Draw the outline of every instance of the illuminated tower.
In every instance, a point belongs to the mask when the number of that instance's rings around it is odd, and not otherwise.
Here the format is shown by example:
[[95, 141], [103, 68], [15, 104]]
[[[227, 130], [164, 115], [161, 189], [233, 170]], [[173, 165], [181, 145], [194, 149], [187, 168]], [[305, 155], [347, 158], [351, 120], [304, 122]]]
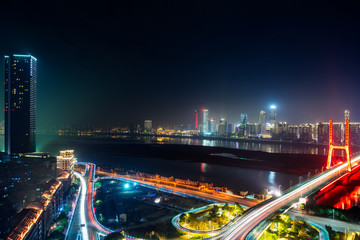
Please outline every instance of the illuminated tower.
[[199, 129], [198, 128], [198, 113], [196, 109], [195, 111], [195, 130]]
[[202, 132], [204, 133], [208, 133], [209, 131], [209, 117], [208, 110], [206, 109], [202, 109], [203, 113], [203, 121]]
[[37, 71], [37, 59], [30, 55], [15, 55], [5, 56], [5, 139], [5, 150], [7, 155], [22, 155], [23, 153], [34, 152], [36, 151], [36, 93]]
[[345, 150], [348, 166], [348, 171], [351, 171], [350, 150], [350, 144], [349, 131], [350, 133], [349, 124], [349, 120], [346, 120], [345, 134], [345, 146], [337, 146], [333, 145], [333, 120], [330, 120], [329, 125], [329, 150], [327, 164], [327, 168], [328, 170], [331, 166], [332, 160], [332, 156], [335, 149]]
[[272, 126], [275, 126], [276, 120], [276, 107], [275, 105], [271, 105], [270, 108], [269, 117], [269, 121]]
[[261, 110], [259, 114], [259, 118], [260, 130], [261, 135], [266, 135], [266, 115], [265, 111]]
[[345, 110], [344, 114], [345, 112], [345, 123], [347, 119], [348, 120], [350, 121], [350, 111], [349, 110]]

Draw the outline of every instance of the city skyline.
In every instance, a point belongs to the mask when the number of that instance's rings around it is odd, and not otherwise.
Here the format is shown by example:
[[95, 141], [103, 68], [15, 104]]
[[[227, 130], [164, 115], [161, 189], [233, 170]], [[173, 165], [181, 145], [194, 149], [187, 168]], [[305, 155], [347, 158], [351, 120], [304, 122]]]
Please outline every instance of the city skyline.
[[360, 185], [360, 112], [356, 109], [360, 98], [356, 92], [360, 75], [360, 23], [359, 6], [352, 3], [256, 2], [236, 1], [228, 3], [211, 0], [190, 2], [178, 1], [109, 1], [93, 2], [35, 1], [21, 1], [1, 3], [5, 12], [0, 15], [3, 36], [0, 40], [0, 53], [4, 61], [0, 70], [2, 99], [0, 105], [3, 110], [0, 123], [0, 239], [15, 240], [199, 239], [243, 240], [250, 239], [360, 239]]
[[[360, 76], [358, 66], [360, 53], [358, 24], [359, 18], [354, 6], [342, 4], [329, 4], [325, 7], [320, 4], [278, 5], [271, 3], [256, 5], [250, 3], [225, 5], [207, 0], [206, 4], [194, 3], [190, 6], [185, 3], [106, 3], [99, 5], [68, 5], [64, 3], [40, 3], [19, 5], [8, 2], [3, 7], [7, 10], [0, 19], [4, 24], [3, 34], [8, 37], [0, 39], [2, 47], [0, 55], [16, 53], [37, 55], [39, 69], [38, 110], [39, 128], [65, 124], [75, 126], [86, 124], [104, 126], [108, 124], [126, 125], [149, 119], [160, 124], [173, 123], [186, 123], [195, 110], [204, 107], [217, 114], [216, 119], [225, 118], [235, 122], [241, 112], [247, 113], [250, 121], [255, 121], [259, 111], [273, 104], [278, 106], [279, 120], [295, 123], [325, 121], [332, 118], [336, 121], [342, 119], [343, 109], [349, 109], [353, 114], [353, 119], [360, 119], [360, 113], [355, 109], [359, 98], [356, 93], [356, 83]], [[3, 69], [0, 78], [4, 79]]]

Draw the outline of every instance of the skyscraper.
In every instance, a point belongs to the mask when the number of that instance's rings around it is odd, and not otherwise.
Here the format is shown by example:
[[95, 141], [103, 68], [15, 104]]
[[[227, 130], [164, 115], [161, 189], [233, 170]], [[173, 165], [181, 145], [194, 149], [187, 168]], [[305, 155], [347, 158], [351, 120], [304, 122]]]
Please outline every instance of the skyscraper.
[[270, 108], [269, 116], [269, 120], [270, 124], [274, 127], [276, 122], [276, 107], [275, 105], [271, 105]]
[[151, 133], [152, 129], [152, 120], [145, 120], [144, 123], [144, 129], [146, 133]]
[[22, 55], [12, 54], [14, 55], [5, 56], [5, 150], [8, 155], [22, 155], [23, 153], [34, 152], [36, 151], [36, 93], [37, 71], [37, 59], [30, 55]]
[[219, 135], [224, 136], [226, 135], [226, 127], [227, 123], [224, 118], [221, 118], [219, 124], [219, 130], [218, 128]]
[[259, 114], [259, 119], [260, 129], [260, 133], [261, 135], [265, 135], [266, 133], [266, 115], [265, 111], [261, 110]]
[[206, 109], [202, 109], [203, 115], [203, 120], [202, 133], [208, 133], [209, 131], [209, 117], [208, 110]]
[[246, 127], [248, 119], [247, 114], [245, 113], [241, 113], [240, 118], [240, 124]]
[[214, 119], [210, 119], [210, 132], [213, 133], [217, 132], [216, 127], [216, 120]]

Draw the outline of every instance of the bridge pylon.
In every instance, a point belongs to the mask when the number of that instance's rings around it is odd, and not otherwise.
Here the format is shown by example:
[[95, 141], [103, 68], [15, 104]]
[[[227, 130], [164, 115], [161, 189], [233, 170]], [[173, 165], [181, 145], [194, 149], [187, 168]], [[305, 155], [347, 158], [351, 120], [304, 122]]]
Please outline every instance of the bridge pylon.
[[350, 172], [352, 168], [351, 169], [350, 152], [350, 140], [349, 131], [350, 133], [349, 125], [349, 121], [350, 120], [346, 119], [345, 136], [345, 145], [343, 146], [337, 146], [333, 144], [333, 120], [330, 120], [329, 125], [329, 148], [327, 164], [326, 168], [329, 169], [330, 169], [332, 160], [332, 156], [335, 149], [338, 149], [345, 150], [348, 166], [348, 171]]

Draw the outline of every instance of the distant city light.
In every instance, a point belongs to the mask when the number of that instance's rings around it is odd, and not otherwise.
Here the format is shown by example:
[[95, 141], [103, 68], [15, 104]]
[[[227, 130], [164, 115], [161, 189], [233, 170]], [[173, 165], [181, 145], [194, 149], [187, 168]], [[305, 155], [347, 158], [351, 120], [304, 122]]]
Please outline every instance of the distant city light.
[[276, 109], [276, 105], [272, 105], [271, 104], [270, 109]]

